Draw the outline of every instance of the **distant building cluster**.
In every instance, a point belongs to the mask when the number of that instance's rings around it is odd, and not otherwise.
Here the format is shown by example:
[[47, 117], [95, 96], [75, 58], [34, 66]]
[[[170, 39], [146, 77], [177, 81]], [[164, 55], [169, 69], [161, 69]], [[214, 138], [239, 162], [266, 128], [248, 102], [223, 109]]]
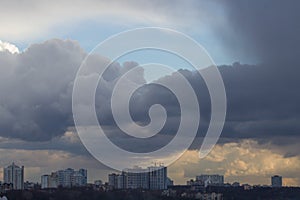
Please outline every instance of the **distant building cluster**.
[[68, 168], [68, 169], [56, 171], [57, 172], [53, 172], [49, 175], [45, 175], [41, 176], [41, 187], [42, 189], [51, 188], [56, 188], [60, 186], [63, 187], [82, 187], [87, 185], [87, 170], [85, 169], [80, 169], [77, 171], [71, 168]]
[[187, 182], [187, 185], [196, 186], [205, 186], [203, 187], [212, 186], [223, 186], [224, 184], [224, 176], [222, 175], [215, 174], [211, 175], [207, 174], [203, 174], [195, 177], [197, 178], [194, 181], [193, 179]]
[[112, 189], [141, 189], [160, 190], [167, 189], [168, 185], [172, 185], [173, 183], [167, 176], [167, 168], [163, 166], [152, 166], [145, 169], [138, 167], [136, 167], [131, 169], [127, 169], [123, 170], [121, 174], [117, 174], [113, 173], [108, 175], [108, 184], [111, 190]]
[[87, 170], [83, 169], [75, 170], [71, 168], [60, 170], [41, 176], [41, 183], [36, 183], [24, 181], [24, 166], [17, 166], [14, 162], [10, 165], [3, 168], [3, 182], [0, 181], [0, 192], [4, 192], [8, 190], [26, 190], [53, 189], [61, 187], [65, 188], [78, 187], [84, 187], [91, 188], [95, 191], [108, 192], [112, 190], [125, 190], [126, 193], [136, 189], [149, 190], [162, 190], [160, 195], [164, 196], [197, 199], [205, 200], [212, 199], [222, 199], [224, 195], [228, 195], [227, 193], [228, 187], [230, 190], [243, 191], [251, 191], [259, 189], [262, 190], [265, 188], [275, 188], [275, 191], [282, 187], [282, 176], [277, 175], [271, 176], [271, 185], [258, 185], [240, 184], [239, 182], [229, 183], [224, 183], [224, 176], [217, 174], [203, 174], [199, 175], [187, 182], [187, 185], [173, 185], [173, 181], [167, 177], [167, 167], [160, 165], [156, 165], [145, 168], [137, 167], [125, 169], [120, 173], [112, 173], [108, 175], [108, 182], [103, 183], [101, 180], [95, 180], [94, 183], [87, 184]]

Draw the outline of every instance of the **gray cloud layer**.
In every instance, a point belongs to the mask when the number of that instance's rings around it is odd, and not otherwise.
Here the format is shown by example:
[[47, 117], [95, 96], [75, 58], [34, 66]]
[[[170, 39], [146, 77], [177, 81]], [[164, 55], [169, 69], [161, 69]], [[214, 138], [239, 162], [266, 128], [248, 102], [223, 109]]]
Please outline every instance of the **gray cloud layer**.
[[[0, 52], [1, 72], [1, 84], [0, 88], [2, 96], [0, 103], [1, 107], [0, 133], [2, 137], [17, 138], [29, 141], [45, 141], [64, 134], [70, 126], [73, 126], [71, 103], [72, 84], [77, 70], [86, 54], [75, 41], [50, 40], [44, 43], [33, 45], [26, 51], [20, 54], [11, 54], [7, 52]], [[297, 68], [284, 66], [271, 64], [264, 64], [253, 66], [236, 63], [231, 66], [221, 66], [220, 70], [224, 80], [228, 99], [228, 110], [226, 122], [222, 137], [234, 139], [245, 138], [254, 138], [258, 140], [274, 141], [277, 145], [278, 141], [273, 137], [298, 137], [299, 127], [298, 122], [300, 118], [298, 103], [300, 99], [297, 87], [300, 83], [298, 76]], [[169, 91], [162, 87], [154, 85], [147, 85], [135, 93], [131, 100], [131, 113], [134, 120], [144, 123], [149, 122], [148, 113], [149, 106], [159, 102], [167, 108], [169, 118], [165, 127], [160, 134], [162, 136], [145, 145], [134, 140], [127, 140], [115, 126], [109, 107], [111, 92], [117, 78], [137, 64], [133, 63], [125, 63], [123, 67], [116, 63], [107, 71], [104, 78], [106, 88], [100, 88], [96, 98], [99, 117], [100, 122], [105, 125], [111, 138], [115, 138], [115, 142], [122, 146], [122, 142], [127, 141], [132, 150], [143, 152], [153, 148], [158, 148], [168, 142], [176, 132], [180, 115], [179, 105], [174, 95]], [[210, 102], [206, 86], [202, 79], [196, 73], [185, 70], [179, 71], [188, 79], [194, 88], [200, 101], [202, 120], [198, 135], [200, 139], [207, 129], [210, 113]], [[161, 79], [161, 81], [173, 81], [176, 85], [176, 78], [169, 76]], [[136, 81], [141, 78], [135, 78], [131, 81]], [[143, 76], [142, 71], [137, 76]], [[104, 60], [100, 56], [99, 61]]]

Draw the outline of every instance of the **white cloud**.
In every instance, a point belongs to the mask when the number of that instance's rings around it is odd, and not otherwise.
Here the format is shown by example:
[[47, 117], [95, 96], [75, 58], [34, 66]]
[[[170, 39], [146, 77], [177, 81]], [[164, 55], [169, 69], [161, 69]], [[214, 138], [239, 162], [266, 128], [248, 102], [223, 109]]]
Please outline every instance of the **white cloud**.
[[15, 53], [19, 53], [20, 52], [18, 48], [19, 47], [17, 47], [13, 44], [6, 42], [2, 42], [0, 39], [0, 51], [7, 51], [13, 54]]

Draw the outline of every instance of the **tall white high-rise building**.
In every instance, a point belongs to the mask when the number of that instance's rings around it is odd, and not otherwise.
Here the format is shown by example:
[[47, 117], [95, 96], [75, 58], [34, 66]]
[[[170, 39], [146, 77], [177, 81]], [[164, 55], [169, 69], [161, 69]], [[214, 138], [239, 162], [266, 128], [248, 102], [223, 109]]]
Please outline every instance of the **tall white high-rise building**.
[[41, 189], [49, 188], [50, 179], [50, 175], [42, 175], [41, 178]]
[[3, 169], [4, 174], [3, 175], [4, 183], [8, 183], [13, 184], [13, 189], [17, 190], [21, 190], [24, 189], [24, 166], [20, 167], [16, 165], [14, 164], [16, 163], [11, 163], [13, 164], [9, 166]]
[[167, 189], [167, 168], [163, 166], [150, 166], [152, 167], [148, 167], [149, 173], [149, 189], [154, 190], [158, 190]]
[[71, 176], [74, 172], [74, 169], [68, 168], [64, 170], [59, 170], [58, 173], [58, 185], [65, 187], [71, 187]]
[[85, 186], [87, 183], [87, 170], [81, 169], [78, 171], [74, 171], [73, 175], [72, 173], [71, 176], [71, 186], [74, 187], [74, 186], [77, 187]]

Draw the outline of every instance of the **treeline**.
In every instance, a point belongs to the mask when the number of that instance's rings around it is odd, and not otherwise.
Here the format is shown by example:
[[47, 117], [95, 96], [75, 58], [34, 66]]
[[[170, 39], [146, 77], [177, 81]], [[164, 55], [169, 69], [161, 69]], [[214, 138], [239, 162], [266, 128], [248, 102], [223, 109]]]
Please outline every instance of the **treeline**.
[[172, 197], [174, 198], [161, 196], [161, 191], [154, 192], [152, 191], [142, 191], [138, 190], [124, 191], [111, 191], [107, 192], [101, 191], [97, 191], [90, 189], [80, 189], [67, 189], [47, 190], [13, 191], [9, 191], [5, 194], [8, 198], [8, 200], [176, 200], [180, 198]]
[[223, 195], [223, 200], [300, 200], [300, 188], [298, 187], [284, 187], [280, 188], [262, 187], [255, 187], [252, 189], [248, 190], [244, 190], [243, 187], [208, 187], [206, 192], [213, 192], [222, 193]]

